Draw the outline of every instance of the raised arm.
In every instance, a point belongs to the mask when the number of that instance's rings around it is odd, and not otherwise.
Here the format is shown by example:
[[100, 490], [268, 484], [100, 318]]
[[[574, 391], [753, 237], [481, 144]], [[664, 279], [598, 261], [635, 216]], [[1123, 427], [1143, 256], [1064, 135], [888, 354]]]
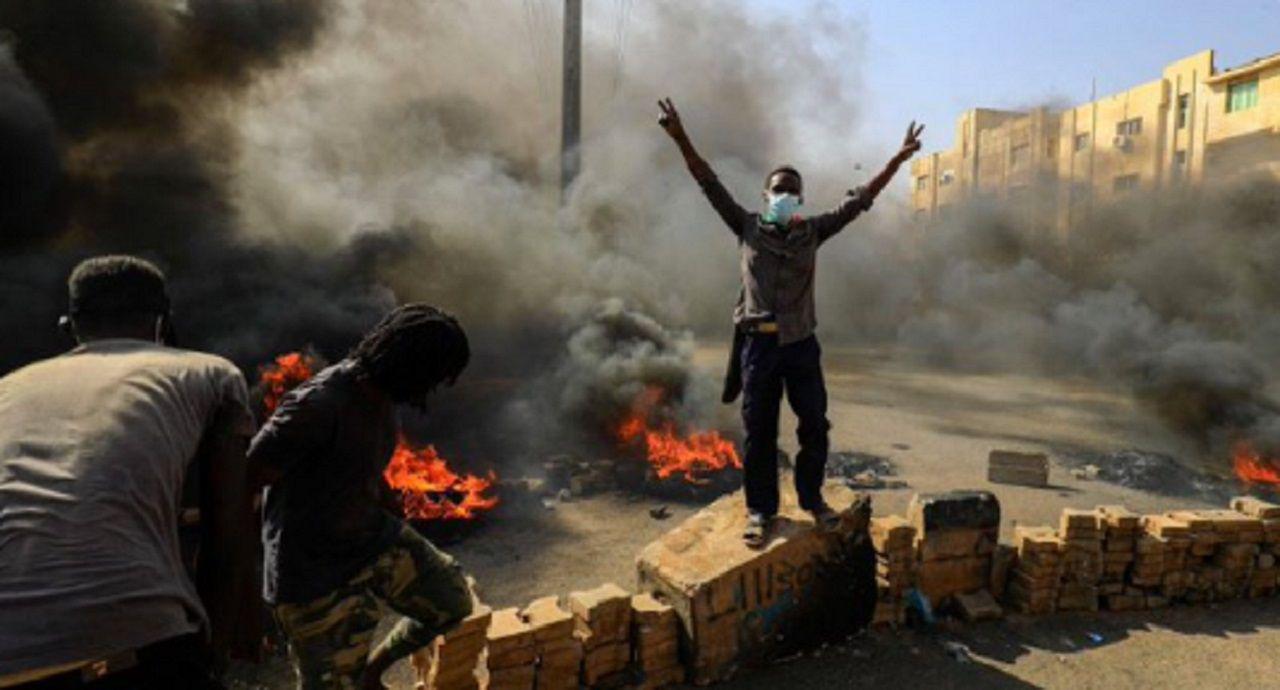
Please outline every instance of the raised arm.
[[844, 202], [834, 211], [811, 218], [821, 242], [837, 233], [861, 213], [869, 209], [877, 196], [887, 186], [903, 163], [909, 160], [921, 147], [920, 135], [925, 125], [918, 125], [913, 121], [909, 125], [901, 147], [880, 172], [865, 185], [850, 191]]
[[924, 129], [924, 124], [918, 125], [913, 120], [909, 125], [900, 150], [894, 155], [886, 165], [866, 186], [867, 191], [873, 199], [884, 189], [894, 176], [902, 164], [909, 160], [921, 147], [920, 135]]
[[691, 174], [700, 186], [713, 207], [735, 235], [740, 233], [749, 213], [735, 201], [732, 196], [720, 182], [711, 167], [697, 152], [684, 129], [679, 114], [671, 100], [668, 98], [657, 102], [662, 113], [658, 122], [678, 146]]

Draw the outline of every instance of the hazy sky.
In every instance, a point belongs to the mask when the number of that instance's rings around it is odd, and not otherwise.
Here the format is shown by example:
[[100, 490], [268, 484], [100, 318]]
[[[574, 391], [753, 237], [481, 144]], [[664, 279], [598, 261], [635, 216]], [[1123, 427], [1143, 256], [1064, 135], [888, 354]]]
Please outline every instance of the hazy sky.
[[[971, 107], [1018, 108], [1042, 104], [1077, 103], [1089, 100], [1091, 78], [1096, 78], [1099, 97], [1157, 78], [1165, 64], [1205, 49], [1214, 49], [1217, 68], [1231, 67], [1280, 50], [1280, 0], [964, 0], [829, 0], [835, 12], [852, 16], [851, 39], [865, 38], [867, 55], [861, 67], [867, 106], [859, 135], [885, 141], [885, 150], [894, 145], [907, 121], [917, 118], [927, 123], [926, 151], [949, 147], [954, 137], [954, 122], [959, 113]], [[793, 13], [801, 22], [824, 23], [824, 12], [796, 0], [745, 0], [757, 11], [768, 14]]]
[[[1218, 69], [1233, 67], [1262, 56], [1280, 52], [1280, 0], [724, 0], [741, 3], [763, 23], [783, 21], [848, 36], [849, 45], [860, 47], [862, 58], [845, 72], [846, 89], [864, 99], [849, 132], [869, 174], [895, 149], [910, 119], [926, 123], [925, 152], [951, 147], [956, 119], [961, 112], [972, 107], [1019, 109], [1040, 105], [1061, 106], [1088, 102], [1093, 79], [1100, 97], [1157, 79], [1166, 63], [1212, 48]], [[584, 0], [587, 22], [612, 33], [629, 4], [686, 0]], [[560, 0], [532, 0], [546, 10], [548, 31], [558, 31]], [[901, 176], [899, 191], [906, 189], [906, 176]], [[787, 49], [784, 43], [760, 49]], [[813, 77], [797, 73], [797, 81]], [[832, 61], [844, 65], [847, 56]]]

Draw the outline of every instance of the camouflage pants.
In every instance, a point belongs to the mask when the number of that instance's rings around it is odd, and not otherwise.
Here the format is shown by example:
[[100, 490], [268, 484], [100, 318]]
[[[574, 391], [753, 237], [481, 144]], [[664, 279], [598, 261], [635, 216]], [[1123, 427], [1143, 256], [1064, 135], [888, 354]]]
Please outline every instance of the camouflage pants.
[[359, 688], [383, 604], [404, 616], [379, 645], [392, 660], [401, 658], [429, 644], [438, 635], [449, 631], [471, 611], [472, 601], [469, 586], [456, 562], [406, 525], [392, 545], [342, 587], [318, 599], [300, 604], [280, 604], [273, 611], [289, 643], [290, 655], [299, 679], [299, 690]]

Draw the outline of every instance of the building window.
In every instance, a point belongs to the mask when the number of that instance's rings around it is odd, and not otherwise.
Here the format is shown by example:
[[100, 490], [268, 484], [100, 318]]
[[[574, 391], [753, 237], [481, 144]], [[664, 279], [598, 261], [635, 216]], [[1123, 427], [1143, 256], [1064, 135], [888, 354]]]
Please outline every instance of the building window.
[[1047, 138], [1045, 147], [1046, 157], [1050, 159], [1054, 158], [1057, 146], [1057, 141], [1053, 138]]
[[928, 189], [929, 176], [925, 175], [917, 176], [916, 183], [916, 189], [921, 191]]
[[1081, 133], [1074, 136], [1074, 150], [1078, 152], [1089, 148], [1090, 136], [1088, 133]]
[[1142, 129], [1142, 117], [1124, 120], [1116, 124], [1116, 134], [1119, 136], [1135, 136], [1140, 134]]
[[1181, 129], [1185, 128], [1189, 122], [1190, 99], [1190, 94], [1182, 94], [1178, 96], [1176, 122], [1176, 128]]
[[1012, 169], [1018, 169], [1022, 167], [1028, 162], [1029, 152], [1029, 147], [1026, 143], [1013, 146], [1010, 150], [1010, 164]]
[[1228, 113], [1249, 109], [1257, 105], [1258, 101], [1258, 83], [1257, 78], [1249, 81], [1239, 82], [1228, 85], [1226, 109]]
[[1180, 169], [1186, 166], [1187, 154], [1185, 150], [1178, 150], [1174, 152], [1173, 163], [1175, 167]]
[[1113, 181], [1113, 191], [1118, 192], [1127, 192], [1136, 189], [1139, 183], [1139, 175], [1135, 174], [1116, 176]]
[[952, 183], [954, 179], [954, 169], [947, 169], [942, 171], [939, 177], [939, 186], [946, 186]]

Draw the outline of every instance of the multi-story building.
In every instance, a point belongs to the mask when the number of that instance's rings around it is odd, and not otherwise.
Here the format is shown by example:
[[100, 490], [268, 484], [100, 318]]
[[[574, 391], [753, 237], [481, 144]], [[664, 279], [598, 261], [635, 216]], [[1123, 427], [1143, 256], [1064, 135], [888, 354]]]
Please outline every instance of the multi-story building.
[[1280, 178], [1280, 53], [1227, 70], [1215, 70], [1213, 51], [1207, 50], [1169, 64], [1158, 79], [1060, 112], [1042, 108], [1029, 111], [970, 110], [959, 116], [954, 147], [913, 161], [912, 204], [918, 218], [943, 217], [959, 201], [980, 197], [1012, 202], [1028, 199], [1065, 231], [1079, 213], [1093, 203], [1111, 201], [1138, 190], [1159, 190], [1263, 170]]

